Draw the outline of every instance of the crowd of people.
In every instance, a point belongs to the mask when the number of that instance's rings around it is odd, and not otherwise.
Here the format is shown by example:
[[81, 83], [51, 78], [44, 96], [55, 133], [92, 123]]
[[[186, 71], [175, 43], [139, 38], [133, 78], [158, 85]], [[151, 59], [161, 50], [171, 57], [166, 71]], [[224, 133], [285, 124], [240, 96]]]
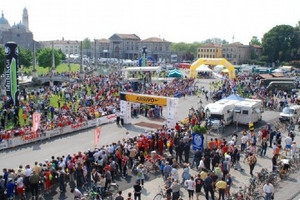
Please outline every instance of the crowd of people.
[[[273, 152], [273, 157], [270, 164], [275, 168], [279, 163], [279, 157], [282, 151], [289, 152], [293, 158], [297, 150], [295, 135], [291, 130], [286, 137], [283, 130], [269, 124], [258, 131], [251, 129], [243, 131], [241, 135], [234, 133], [230, 139], [216, 138], [209, 140], [205, 149], [191, 150], [192, 140], [192, 126], [201, 121], [191, 122], [189, 129], [184, 129], [177, 123], [175, 127], [163, 127], [155, 131], [150, 131], [131, 138], [127, 133], [125, 139], [95, 149], [57, 157], [52, 156], [50, 160], [20, 166], [16, 169], [3, 169], [3, 175], [0, 175], [0, 199], [6, 199], [16, 194], [21, 198], [29, 193], [33, 197], [38, 197], [41, 192], [50, 193], [55, 184], [63, 194], [66, 190], [66, 184], [69, 183], [74, 197], [83, 198], [82, 190], [86, 187], [95, 187], [99, 193], [96, 198], [100, 200], [106, 196], [112, 184], [121, 177], [125, 179], [132, 174], [135, 178], [133, 189], [133, 198], [140, 200], [147, 174], [146, 166], [150, 155], [154, 152], [162, 156], [155, 164], [159, 166], [161, 176], [164, 180], [167, 199], [177, 200], [182, 198], [180, 191], [184, 186], [188, 191], [189, 199], [194, 199], [194, 192], [197, 200], [202, 194], [207, 200], [215, 198], [215, 192], [218, 192], [219, 200], [232, 195], [231, 188], [233, 181], [230, 173], [232, 169], [243, 170], [240, 164], [240, 156], [249, 166], [249, 175], [254, 176], [253, 171], [258, 161], [257, 156], [266, 156], [266, 152], [270, 146]], [[118, 92], [123, 91], [133, 92], [130, 83], [120, 80], [117, 72], [107, 77], [95, 76], [84, 77], [82, 83], [72, 83], [66, 88], [55, 86], [41, 89], [28, 94], [25, 90], [21, 94], [21, 107], [30, 117], [36, 110], [43, 114], [41, 130], [46, 130], [49, 122], [54, 124], [51, 128], [62, 126], [80, 121], [85, 121], [109, 113], [117, 112], [119, 105]], [[268, 105], [267, 97], [283, 98], [289, 104], [292, 98], [279, 91], [275, 94], [270, 94], [261, 87], [257, 87], [256, 82], [240, 81], [224, 81], [216, 89], [222, 97], [238, 91], [240, 86], [248, 89], [244, 91], [252, 96], [263, 99], [265, 104]], [[140, 85], [139, 92], [156, 95], [171, 96], [178, 90], [185, 94], [197, 94], [192, 79], [179, 79], [170, 83], [158, 84], [147, 83]], [[267, 182], [263, 189], [267, 200], [271, 199], [274, 194], [274, 189], [271, 183]], [[15, 107], [3, 107], [6, 111], [4, 122], [10, 117], [17, 118]], [[60, 96], [57, 109], [50, 105], [49, 100], [52, 95]], [[125, 199], [121, 190], [116, 200]], [[179, 176], [179, 168], [183, 168], [183, 174]], [[132, 194], [126, 194], [128, 200], [132, 199]], [[191, 169], [196, 170], [198, 174], [192, 174]], [[239, 193], [241, 200], [244, 194]], [[74, 103], [78, 101], [78, 108]], [[14, 120], [18, 127], [18, 120]], [[15, 113], [9, 116], [9, 112]], [[208, 93], [204, 92], [205, 98]]]
[[[208, 199], [213, 199], [217, 190], [220, 200], [231, 195], [231, 187], [233, 183], [230, 172], [233, 168], [237, 170], [247, 170], [241, 168], [240, 161], [241, 154], [244, 157], [243, 162], [247, 161], [249, 165], [249, 175], [254, 176], [253, 171], [257, 163], [257, 156], [265, 156], [268, 146], [272, 147], [273, 155], [272, 161], [273, 169], [278, 165], [279, 157], [282, 151], [290, 151], [292, 156], [295, 155], [297, 147], [293, 137], [290, 133], [282, 142], [282, 137], [279, 130], [275, 130], [269, 125], [261, 129], [257, 132], [251, 131], [244, 131], [240, 139], [237, 134], [233, 134], [230, 140], [213, 138], [207, 143], [207, 148], [194, 151], [191, 150], [191, 142], [192, 134], [191, 130], [184, 130], [178, 123], [174, 128], [170, 129], [163, 127], [159, 130], [146, 132], [135, 137], [130, 137], [128, 133], [123, 140], [96, 149], [58, 157], [53, 157], [40, 163], [35, 161], [34, 165], [27, 164], [24, 168], [21, 164], [18, 169], [3, 169], [3, 175], [0, 176], [1, 199], [5, 199], [4, 190], [8, 198], [15, 193], [13, 188], [17, 187], [16, 192], [21, 198], [25, 191], [31, 192], [32, 196], [37, 197], [41, 190], [46, 193], [50, 192], [54, 184], [58, 185], [61, 192], [65, 192], [67, 182], [69, 182], [74, 196], [83, 197], [81, 190], [87, 186], [95, 186], [99, 192], [98, 199], [104, 198], [111, 184], [121, 177], [125, 179], [129, 174], [135, 176], [136, 183], [133, 187], [134, 191], [133, 195], [135, 199], [141, 199], [141, 192], [143, 189], [147, 170], [145, 166], [148, 161], [147, 159], [151, 153], [156, 152], [163, 156], [156, 163], [159, 167], [162, 177], [165, 181], [165, 187], [167, 198], [175, 200], [180, 199], [180, 191], [184, 185], [188, 189], [189, 199], [193, 199], [194, 192], [197, 200], [202, 194]], [[183, 172], [180, 177], [178, 169], [183, 167]], [[191, 168], [199, 173], [195, 175], [190, 172]]]
[[[19, 100], [20, 100], [19, 106], [14, 106], [10, 104], [10, 99], [4, 97], [1, 113], [0, 141], [14, 137], [32, 134], [31, 124], [33, 112], [37, 112], [41, 113], [41, 124], [38, 133], [45, 134], [45, 131], [60, 127], [84, 122], [88, 120], [115, 113], [120, 109], [119, 96], [119, 92], [134, 92], [131, 83], [128, 81], [120, 79], [120, 73], [116, 72], [106, 76], [102, 76], [86, 75], [74, 82], [64, 85], [59, 85], [51, 87], [41, 87], [28, 92], [25, 88], [20, 92]], [[167, 96], [173, 96], [177, 92], [187, 93], [193, 89], [193, 79], [182, 79], [180, 80], [175, 80], [169, 83], [155, 84], [147, 83], [138, 85], [137, 91], [141, 93], [154, 95]], [[74, 77], [79, 77], [79, 74], [73, 74]], [[150, 107], [145, 114], [147, 117], [147, 113]], [[22, 114], [20, 116], [20, 109]]]

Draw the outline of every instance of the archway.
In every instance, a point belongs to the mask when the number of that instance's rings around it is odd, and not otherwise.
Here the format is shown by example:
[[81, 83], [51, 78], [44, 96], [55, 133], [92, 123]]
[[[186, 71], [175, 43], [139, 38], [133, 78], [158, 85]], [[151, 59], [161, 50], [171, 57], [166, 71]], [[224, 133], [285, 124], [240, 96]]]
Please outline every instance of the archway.
[[120, 47], [118, 46], [117, 45], [114, 49], [114, 58], [120, 58]]
[[120, 93], [120, 110], [124, 118], [124, 124], [127, 124], [131, 122], [131, 103], [149, 104], [151, 105], [166, 106], [167, 108], [167, 118], [166, 116], [167, 122], [167, 126], [170, 127], [175, 127], [175, 125], [177, 121], [177, 114], [178, 98], [173, 98], [161, 96], [147, 95], [143, 94], [127, 93]]
[[204, 58], [200, 58], [191, 65], [190, 70], [190, 76], [191, 78], [195, 78], [197, 75], [196, 69], [203, 64], [210, 65], [223, 65], [228, 71], [228, 78], [230, 79], [234, 79], [236, 78], [235, 69], [233, 65], [230, 62], [223, 58], [210, 58], [212, 59]]

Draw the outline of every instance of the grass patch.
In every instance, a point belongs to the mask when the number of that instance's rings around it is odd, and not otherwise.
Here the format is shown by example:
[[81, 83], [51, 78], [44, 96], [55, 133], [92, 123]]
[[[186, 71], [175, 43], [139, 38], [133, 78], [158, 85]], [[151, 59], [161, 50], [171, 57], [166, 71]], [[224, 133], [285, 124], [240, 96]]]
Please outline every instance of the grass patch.
[[[59, 65], [56, 67], [56, 72], [60, 73], [65, 72], [69, 72], [69, 69], [68, 64], [64, 63]], [[46, 68], [38, 66], [37, 65], [37, 69], [38, 75], [46, 74], [49, 73], [51, 68]], [[70, 64], [71, 68], [71, 72], [78, 72], [80, 68], [80, 65], [78, 64]], [[28, 74], [31, 75], [33, 70], [33, 66], [28, 67], [30, 68], [24, 68], [19, 71], [23, 71], [23, 72]]]

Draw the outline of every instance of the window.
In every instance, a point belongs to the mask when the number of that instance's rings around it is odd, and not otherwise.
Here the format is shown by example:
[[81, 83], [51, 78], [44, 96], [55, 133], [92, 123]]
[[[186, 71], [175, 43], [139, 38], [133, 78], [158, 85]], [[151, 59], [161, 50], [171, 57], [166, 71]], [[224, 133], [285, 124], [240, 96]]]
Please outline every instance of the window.
[[17, 37], [20, 37], [20, 34], [17, 34]]
[[159, 47], [159, 51], [162, 51], [162, 47]]
[[244, 114], [248, 115], [248, 110], [242, 110], [242, 114]]

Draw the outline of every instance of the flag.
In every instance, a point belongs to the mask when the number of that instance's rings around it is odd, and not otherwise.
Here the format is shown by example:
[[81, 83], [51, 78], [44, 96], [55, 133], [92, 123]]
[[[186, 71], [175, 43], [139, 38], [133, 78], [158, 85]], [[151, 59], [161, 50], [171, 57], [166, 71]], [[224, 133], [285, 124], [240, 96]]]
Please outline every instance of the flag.
[[32, 120], [33, 118], [32, 123], [32, 131], [34, 135], [37, 135], [37, 131], [40, 125], [41, 118], [41, 114], [37, 112], [35, 112], [34, 114], [33, 112]]
[[97, 127], [94, 132], [94, 143], [95, 149], [97, 147], [99, 140], [101, 131], [101, 127]]

